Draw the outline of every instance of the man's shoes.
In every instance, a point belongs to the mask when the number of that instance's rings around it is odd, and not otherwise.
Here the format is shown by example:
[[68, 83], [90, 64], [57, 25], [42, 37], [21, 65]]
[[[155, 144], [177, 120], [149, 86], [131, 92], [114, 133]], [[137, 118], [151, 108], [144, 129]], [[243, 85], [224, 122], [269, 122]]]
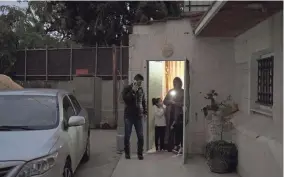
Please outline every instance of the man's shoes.
[[178, 155], [182, 155], [183, 154], [183, 150], [182, 146], [179, 150]]
[[179, 151], [179, 147], [177, 146], [175, 146], [173, 150], [174, 153], [178, 153]]
[[130, 154], [125, 153], [125, 159], [130, 159], [130, 157], [131, 159]]
[[138, 158], [139, 160], [143, 160], [144, 158], [142, 154], [138, 154]]

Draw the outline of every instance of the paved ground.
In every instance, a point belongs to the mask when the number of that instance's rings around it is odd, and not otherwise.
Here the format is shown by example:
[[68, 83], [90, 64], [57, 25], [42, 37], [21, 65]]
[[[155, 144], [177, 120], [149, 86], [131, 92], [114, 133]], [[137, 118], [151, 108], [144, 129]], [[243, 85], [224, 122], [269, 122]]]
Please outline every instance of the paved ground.
[[211, 173], [203, 158], [199, 157], [195, 157], [189, 160], [187, 165], [183, 165], [181, 160], [181, 156], [178, 157], [173, 155], [172, 153], [163, 152], [163, 153], [146, 154], [144, 160], [142, 161], [137, 160], [137, 157], [134, 156], [131, 160], [126, 160], [122, 156], [112, 176], [113, 177], [174, 177], [172, 176], [179, 177], [239, 177], [235, 174], [223, 174], [223, 175]]
[[203, 158], [199, 157], [195, 157], [189, 160], [187, 165], [183, 165], [181, 160], [181, 156], [175, 156], [171, 153], [164, 152], [158, 153], [145, 154], [145, 158], [143, 161], [139, 161], [136, 155], [133, 155], [131, 160], [125, 160], [123, 155], [122, 157], [116, 153], [116, 130], [95, 130], [91, 132], [91, 158], [89, 162], [79, 167], [74, 177], [174, 177], [172, 176], [181, 177], [239, 177], [235, 174], [226, 174], [222, 175], [211, 173]]
[[116, 153], [116, 130], [93, 130], [91, 133], [91, 157], [90, 161], [85, 164], [81, 165], [76, 172], [75, 177], [111, 177], [112, 173], [118, 162], [121, 156]]

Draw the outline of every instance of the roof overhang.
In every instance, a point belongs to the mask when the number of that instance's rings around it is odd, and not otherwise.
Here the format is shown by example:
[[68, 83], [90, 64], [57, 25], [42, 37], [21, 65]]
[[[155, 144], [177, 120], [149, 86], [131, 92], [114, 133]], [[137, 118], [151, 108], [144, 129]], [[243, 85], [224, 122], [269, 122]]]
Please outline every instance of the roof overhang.
[[203, 17], [199, 22], [197, 26], [195, 27], [194, 32], [196, 36], [211, 37], [235, 37], [243, 33], [257, 24], [265, 20], [269, 17], [278, 12], [283, 11], [283, 1], [215, 1], [212, 5], [210, 9], [205, 13]]
[[212, 5], [210, 9], [204, 14], [204, 16], [198, 25], [197, 25], [195, 30], [194, 31], [195, 35], [198, 35], [206, 26], [210, 21], [219, 11], [225, 4], [228, 1], [215, 1]]

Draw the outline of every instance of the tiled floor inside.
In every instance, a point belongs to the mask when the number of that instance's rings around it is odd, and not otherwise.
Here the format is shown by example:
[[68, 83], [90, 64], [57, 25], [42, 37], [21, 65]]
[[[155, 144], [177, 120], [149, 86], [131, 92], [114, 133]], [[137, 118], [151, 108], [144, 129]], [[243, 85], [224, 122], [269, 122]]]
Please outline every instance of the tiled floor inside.
[[113, 177], [174, 177], [172, 176], [179, 177], [240, 177], [236, 174], [217, 174], [210, 172], [210, 171], [206, 163], [204, 158], [200, 157], [194, 157], [188, 160], [187, 164], [183, 166], [181, 156], [176, 156], [171, 153], [165, 152], [161, 152], [159, 153], [150, 153], [145, 155], [145, 159], [143, 161], [139, 161], [136, 156], [133, 155], [131, 160], [127, 160], [122, 156], [112, 176]]

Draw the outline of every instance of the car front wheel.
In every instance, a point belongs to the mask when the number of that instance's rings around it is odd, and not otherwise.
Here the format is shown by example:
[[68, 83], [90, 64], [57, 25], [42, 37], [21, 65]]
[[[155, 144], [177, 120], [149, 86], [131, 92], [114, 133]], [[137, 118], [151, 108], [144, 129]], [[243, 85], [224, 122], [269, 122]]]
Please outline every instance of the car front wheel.
[[71, 164], [70, 160], [67, 160], [65, 166], [64, 165], [63, 177], [74, 177]]
[[90, 137], [89, 135], [87, 142], [85, 151], [83, 156], [82, 161], [84, 163], [88, 162], [90, 159]]

